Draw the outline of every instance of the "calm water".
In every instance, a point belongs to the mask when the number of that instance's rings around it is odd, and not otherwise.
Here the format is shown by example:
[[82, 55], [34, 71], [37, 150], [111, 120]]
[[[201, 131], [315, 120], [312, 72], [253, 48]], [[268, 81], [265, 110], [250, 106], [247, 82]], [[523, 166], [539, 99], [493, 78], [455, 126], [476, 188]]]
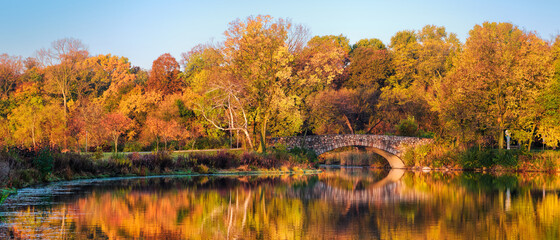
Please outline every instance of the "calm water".
[[64, 182], [37, 188], [23, 189], [0, 207], [0, 240], [14, 235], [26, 239], [207, 239], [443, 239], [560, 239], [560, 175], [507, 175], [495, 176], [477, 173], [450, 173], [432, 172], [428, 173], [371, 171], [364, 168], [345, 168], [341, 169], [327, 169], [319, 175], [196, 177], [161, 177]]

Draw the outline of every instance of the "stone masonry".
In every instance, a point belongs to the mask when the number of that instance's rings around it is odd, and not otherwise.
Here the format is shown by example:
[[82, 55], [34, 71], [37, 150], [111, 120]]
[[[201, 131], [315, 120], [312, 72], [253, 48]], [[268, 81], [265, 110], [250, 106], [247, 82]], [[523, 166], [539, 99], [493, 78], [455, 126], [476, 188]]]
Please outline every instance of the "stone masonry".
[[[269, 139], [269, 143], [274, 146], [279, 145], [285, 145], [288, 150], [296, 147], [300, 147], [312, 150], [314, 150], [317, 155], [339, 148], [349, 146], [360, 146], [371, 147], [377, 150], [376, 152], [386, 158], [394, 168], [400, 168], [405, 166], [401, 159], [408, 148], [415, 147], [421, 145], [427, 144], [433, 141], [432, 139], [424, 138], [398, 136], [380, 135], [347, 134], [345, 135], [320, 135], [304, 136], [282, 137]], [[391, 161], [398, 159], [398, 161]]]

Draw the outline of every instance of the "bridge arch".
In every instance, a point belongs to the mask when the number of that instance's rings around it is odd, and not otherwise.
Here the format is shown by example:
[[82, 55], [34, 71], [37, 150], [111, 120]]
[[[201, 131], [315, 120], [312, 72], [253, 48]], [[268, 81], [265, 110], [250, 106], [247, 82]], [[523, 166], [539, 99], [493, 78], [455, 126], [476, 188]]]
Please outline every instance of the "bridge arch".
[[430, 143], [432, 139], [399, 136], [377, 135], [355, 134], [348, 134], [344, 135], [323, 135], [301, 136], [287, 137], [273, 138], [270, 140], [273, 145], [285, 145], [289, 149], [300, 147], [312, 150], [318, 155], [331, 151], [338, 148], [352, 146], [359, 146], [370, 147], [373, 151], [386, 159], [392, 168], [404, 168], [405, 164], [402, 160], [403, 155], [409, 148]]

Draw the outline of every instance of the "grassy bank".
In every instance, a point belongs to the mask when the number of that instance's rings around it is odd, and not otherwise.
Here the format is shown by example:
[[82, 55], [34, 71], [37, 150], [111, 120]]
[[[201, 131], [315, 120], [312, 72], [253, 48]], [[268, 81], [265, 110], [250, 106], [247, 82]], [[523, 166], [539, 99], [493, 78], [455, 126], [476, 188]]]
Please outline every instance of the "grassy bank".
[[2, 204], [8, 196], [12, 195], [13, 194], [17, 193], [17, 190], [14, 188], [10, 188], [6, 189], [0, 189], [0, 204]]
[[31, 185], [55, 181], [90, 178], [124, 176], [140, 176], [174, 174], [186, 174], [199, 173], [204, 174], [222, 172], [230, 173], [235, 172], [281, 172], [300, 171], [311, 168], [315, 157], [300, 151], [285, 151], [277, 150], [264, 154], [252, 152], [229, 152], [225, 151], [188, 153], [176, 155], [166, 152], [162, 152], [147, 154], [141, 154], [135, 153], [114, 155], [107, 158], [96, 159], [94, 155], [74, 153], [62, 153], [46, 149], [35, 151], [24, 149], [11, 148], [0, 151], [0, 189], [11, 188], [19, 188]]
[[415, 148], [405, 153], [403, 159], [407, 167], [426, 166], [433, 168], [445, 168], [475, 170], [482, 170], [527, 171], [538, 171], [555, 172], [560, 171], [560, 151], [555, 151], [551, 150], [545, 151], [529, 151], [517, 149], [513, 150], [482, 148], [458, 148], [443, 144], [434, 143]]

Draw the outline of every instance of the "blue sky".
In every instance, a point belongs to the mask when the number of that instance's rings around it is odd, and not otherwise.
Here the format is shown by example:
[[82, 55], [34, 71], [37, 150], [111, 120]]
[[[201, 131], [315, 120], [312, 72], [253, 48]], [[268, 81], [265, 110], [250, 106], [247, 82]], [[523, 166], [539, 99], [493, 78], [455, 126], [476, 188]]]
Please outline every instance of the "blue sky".
[[49, 47], [51, 42], [66, 37], [78, 38], [87, 45], [92, 55], [112, 53], [110, 54], [127, 57], [133, 65], [148, 69], [156, 58], [163, 53], [170, 53], [179, 60], [181, 52], [186, 52], [196, 45], [210, 41], [218, 42], [223, 40], [223, 32], [228, 28], [228, 23], [238, 18], [243, 19], [250, 15], [268, 14], [276, 18], [290, 18], [295, 23], [299, 23], [308, 27], [313, 35], [344, 34], [353, 43], [363, 38], [378, 38], [387, 44], [395, 33], [401, 30], [417, 30], [428, 24], [443, 26], [450, 32], [456, 33], [463, 43], [468, 36], [468, 31], [476, 24], [480, 24], [485, 21], [510, 22], [527, 31], [536, 31], [543, 39], [550, 40], [556, 35], [560, 34], [560, 1], [450, 1], [407, 1], [403, 0], [391, 1], [387, 0], [375, 1], [309, 1], [303, 0], [265, 1], [232, 0], [228, 1], [184, 1], [72, 0], [0, 0], [0, 54], [19, 55], [24, 57], [33, 56], [36, 50]]

